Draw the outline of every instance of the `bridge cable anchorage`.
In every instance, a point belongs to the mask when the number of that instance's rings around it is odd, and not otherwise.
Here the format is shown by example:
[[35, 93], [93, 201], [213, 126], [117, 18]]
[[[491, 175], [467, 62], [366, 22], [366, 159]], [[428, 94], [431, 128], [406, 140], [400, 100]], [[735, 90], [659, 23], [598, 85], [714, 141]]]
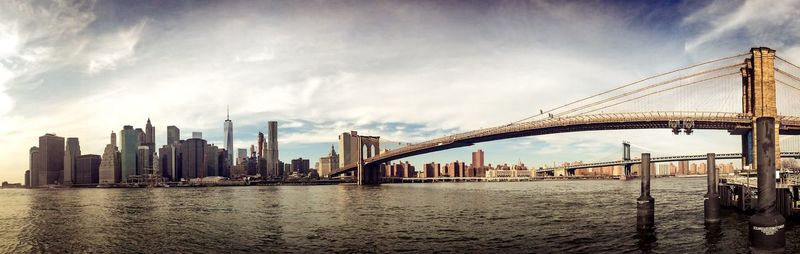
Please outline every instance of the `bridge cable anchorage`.
[[[646, 90], [651, 89], [673, 83], [679, 81], [684, 80], [711, 73], [728, 69], [740, 67], [745, 64], [741, 63], [717, 68], [696, 73], [653, 84], [628, 92], [608, 98], [595, 102], [575, 108], [556, 114], [558, 116], [563, 116], [572, 113], [576, 112], [612, 101], [641, 92]], [[737, 68], [737, 74], [739, 71]]]
[[[693, 85], [699, 84], [708, 81], [724, 77], [741, 74], [737, 71], [735, 72], [729, 73], [713, 77], [691, 82], [686, 84], [683, 84], [678, 86], [667, 88], [653, 92], [649, 93], [622, 101], [596, 109], [581, 113], [578, 115], [583, 115], [618, 105], [652, 95], [672, 90]], [[720, 112], [711, 112], [714, 113], [722, 113]]]
[[580, 99], [545, 111], [540, 110], [539, 114], [530, 116], [517, 121], [512, 123], [512, 124], [526, 121], [536, 117], [541, 116], [559, 109], [581, 102], [616, 91], [653, 79], [686, 70], [709, 64], [732, 59], [750, 55], [749, 53], [742, 54], [726, 57], [704, 62], [688, 66], [671, 71], [648, 77], [621, 86], [607, 91]]

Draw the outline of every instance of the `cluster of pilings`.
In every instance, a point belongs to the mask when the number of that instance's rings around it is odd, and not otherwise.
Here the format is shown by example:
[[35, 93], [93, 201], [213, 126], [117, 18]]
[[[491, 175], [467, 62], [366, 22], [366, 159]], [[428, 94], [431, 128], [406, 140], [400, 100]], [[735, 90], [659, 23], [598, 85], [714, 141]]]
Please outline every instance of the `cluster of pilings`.
[[[777, 209], [777, 205], [775, 149], [775, 119], [771, 117], [761, 117], [756, 119], [755, 123], [757, 139], [757, 166], [758, 198], [755, 206], [756, 212], [750, 219], [749, 226], [749, 239], [751, 251], [755, 253], [768, 253], [783, 252], [785, 245], [785, 219]], [[654, 228], [654, 200], [650, 195], [650, 153], [643, 153], [641, 157], [641, 169], [642, 173], [641, 184], [641, 194], [637, 201], [637, 229], [646, 231]], [[719, 186], [715, 164], [715, 154], [709, 153], [707, 161], [708, 172], [707, 189], [704, 202], [704, 218], [707, 225], [712, 225], [720, 223], [720, 206], [721, 200], [718, 191]], [[738, 200], [744, 202], [744, 195]]]

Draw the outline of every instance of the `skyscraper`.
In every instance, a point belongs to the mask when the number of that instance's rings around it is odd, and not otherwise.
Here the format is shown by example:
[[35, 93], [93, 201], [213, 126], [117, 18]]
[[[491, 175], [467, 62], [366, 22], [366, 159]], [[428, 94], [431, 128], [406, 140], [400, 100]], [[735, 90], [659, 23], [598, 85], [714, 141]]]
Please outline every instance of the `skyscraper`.
[[219, 174], [218, 162], [219, 148], [212, 144], [206, 146], [205, 150], [206, 168], [205, 176], [218, 176]]
[[76, 161], [76, 167], [74, 180], [74, 184], [80, 184], [84, 185], [91, 184], [98, 184], [99, 180], [99, 167], [101, 163], [101, 156], [92, 154], [88, 154], [79, 156]]
[[169, 144], [163, 146], [159, 150], [159, 158], [161, 167], [156, 169], [161, 171], [161, 175], [171, 180], [175, 180], [177, 176], [177, 167], [179, 164], [177, 160], [178, 158], [178, 153], [176, 148], [178, 144]]
[[110, 135], [110, 144], [114, 146], [115, 147], [117, 147], [117, 142], [116, 135], [113, 130]]
[[257, 149], [257, 158], [262, 159], [260, 158], [264, 158], [264, 147], [265, 149], [264, 142], [265, 144], [264, 134], [261, 132], [259, 132], [257, 138], [257, 145], [256, 143]]
[[129, 175], [136, 175], [136, 167], [137, 150], [139, 145], [139, 141], [137, 132], [130, 125], [126, 125], [123, 129], [120, 134], [121, 138], [121, 175], [120, 182], [126, 182]]
[[121, 156], [120, 152], [114, 144], [107, 144], [104, 151], [100, 164], [99, 169], [99, 179], [98, 183], [102, 185], [112, 185], [121, 181], [121, 164], [120, 160]]
[[151, 169], [151, 167], [152, 163], [150, 159], [152, 156], [151, 150], [150, 152], [149, 147], [150, 146], [142, 145], [138, 147], [137, 152], [137, 160], [136, 175], [143, 175], [147, 173], [147, 170]]
[[150, 119], [148, 117], [145, 129], [145, 141], [143, 145], [145, 145], [149, 147], [150, 154], [149, 157], [150, 164], [146, 166], [152, 168], [153, 158], [153, 154], [151, 153], [155, 152], [155, 128], [151, 123]]
[[77, 160], [80, 155], [81, 157], [81, 152], [78, 138], [74, 137], [66, 139], [66, 149], [64, 157], [63, 174], [63, 183], [67, 185], [75, 184], [76, 168]]
[[26, 188], [30, 188], [31, 187], [30, 176], [30, 170], [26, 170], [25, 173], [24, 178], [25, 180], [24, 185]]
[[247, 149], [245, 148], [239, 148], [237, 151], [237, 159], [236, 163], [237, 165], [243, 161], [248, 157], [247, 153]]
[[30, 156], [29, 166], [30, 172], [30, 186], [28, 187], [34, 187], [39, 186], [39, 168], [38, 170], [39, 164], [38, 165], [39, 159], [39, 151], [38, 147], [34, 146], [32, 147], [31, 147], [29, 152]]
[[279, 160], [278, 143], [278, 130], [277, 121], [268, 121], [268, 139], [266, 159], [268, 164], [267, 165], [267, 170], [272, 177], [283, 177], [283, 170], [278, 167]]
[[228, 158], [227, 162], [228, 166], [233, 164], [233, 126], [232, 122], [229, 117], [229, 109], [228, 107], [227, 116], [227, 117], [224, 123], [224, 130], [225, 142], [224, 147], [228, 152], [227, 154]]
[[207, 142], [205, 140], [196, 138], [186, 139], [181, 145], [182, 169], [182, 177], [188, 179], [201, 177], [205, 177], [207, 171], [206, 158], [205, 158]]
[[174, 126], [168, 126], [167, 129], [167, 145], [172, 145], [176, 143], [180, 140], [180, 130], [178, 127]]
[[38, 162], [39, 176], [39, 186], [44, 186], [50, 184], [57, 184], [63, 182], [64, 156], [65, 142], [63, 137], [60, 137], [53, 134], [46, 134], [39, 138], [39, 158]]

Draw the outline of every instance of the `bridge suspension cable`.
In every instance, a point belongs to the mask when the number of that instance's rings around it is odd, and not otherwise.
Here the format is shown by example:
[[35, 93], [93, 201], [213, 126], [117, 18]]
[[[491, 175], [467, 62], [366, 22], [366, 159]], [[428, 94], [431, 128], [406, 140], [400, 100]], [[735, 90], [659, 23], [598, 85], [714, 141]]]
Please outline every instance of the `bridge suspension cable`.
[[527, 121], [536, 117], [542, 116], [553, 112], [560, 109], [582, 102], [620, 90], [646, 81], [665, 76], [679, 72], [710, 64], [732, 59], [738, 58], [749, 55], [749, 53], [746, 53], [717, 59], [696, 64], [677, 69], [671, 71], [648, 77], [626, 84], [616, 88], [577, 100], [571, 102], [539, 113], [519, 120], [512, 123], [513, 124], [522, 122]]
[[740, 74], [739, 70], [735, 72], [729, 73], [708, 78], [672, 87], [667, 88], [649, 93], [622, 101], [596, 109], [593, 109], [589, 111], [581, 113], [581, 115], [590, 113], [615, 106], [632, 101], [636, 100], [653, 95], [689, 86], [706, 83], [708, 81], [713, 80], [724, 77], [736, 75]]
[[[556, 114], [556, 116], [562, 116], [596, 106], [639, 93], [643, 91], [655, 88], [674, 83], [675, 82], [692, 78], [719, 71], [743, 66], [743, 64], [734, 64], [736, 65], [731, 65], [713, 69], [673, 79], [653, 84], [628, 92], [585, 105]], [[725, 75], [717, 76], [713, 78], [700, 80], [705, 81], [725, 76], [728, 76], [728, 74]], [[661, 90], [663, 91], [672, 90], [676, 88], [688, 86], [686, 85], [681, 85], [671, 89]], [[651, 93], [644, 96], [636, 97], [635, 99], [658, 93]], [[693, 82], [689, 84], [695, 84], [700, 82]], [[617, 103], [613, 105], [618, 105], [622, 103]], [[623, 102], [631, 101], [630, 99]], [[737, 69], [737, 73], [739, 73]]]

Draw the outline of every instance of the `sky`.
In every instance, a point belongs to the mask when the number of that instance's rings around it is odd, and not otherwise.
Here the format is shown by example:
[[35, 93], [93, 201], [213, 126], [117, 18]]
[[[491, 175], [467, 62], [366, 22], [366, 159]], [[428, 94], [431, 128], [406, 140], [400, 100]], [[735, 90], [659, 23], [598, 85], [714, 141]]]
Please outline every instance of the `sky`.
[[[21, 182], [28, 167], [28, 151], [45, 132], [80, 139], [82, 154], [101, 154], [110, 134], [129, 124], [143, 129], [148, 117], [156, 127], [157, 147], [166, 143], [166, 125], [178, 125], [183, 139], [200, 130], [209, 142], [222, 146], [223, 124], [229, 104], [236, 149], [254, 145], [258, 131], [266, 132], [267, 121], [278, 121], [280, 157], [284, 162], [298, 157], [311, 158], [313, 164], [338, 142], [338, 134], [352, 130], [394, 142], [417, 142], [460, 132], [505, 124], [538, 113], [539, 109], [550, 108], [645, 77], [707, 60], [744, 53], [752, 47], [765, 46], [776, 49], [782, 58], [800, 63], [800, 1], [642, 1], [623, 3], [600, 1], [118, 1], [43, 1], [9, 0], [0, 7], [0, 181]], [[488, 164], [523, 162], [535, 166], [564, 161], [600, 161], [620, 158], [623, 139], [633, 143], [633, 152], [651, 152], [654, 156], [716, 152], [739, 152], [739, 138], [720, 131], [697, 131], [692, 135], [674, 135], [668, 130], [569, 133], [504, 140], [408, 158], [413, 163], [470, 160], [470, 152], [483, 148]]]

